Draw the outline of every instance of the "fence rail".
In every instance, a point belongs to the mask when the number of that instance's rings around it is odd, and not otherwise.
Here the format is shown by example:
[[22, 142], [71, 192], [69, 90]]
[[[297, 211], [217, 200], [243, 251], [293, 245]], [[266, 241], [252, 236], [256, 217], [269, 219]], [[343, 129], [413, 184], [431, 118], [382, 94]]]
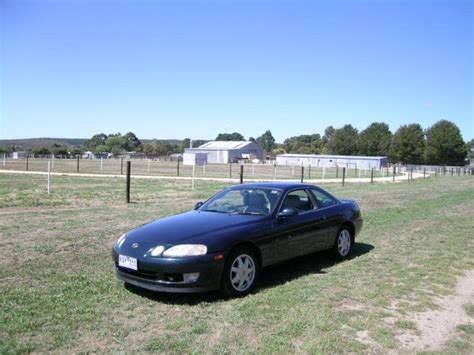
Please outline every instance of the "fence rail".
[[123, 176], [126, 181], [126, 201], [130, 203], [130, 178], [167, 178], [186, 179], [191, 180], [192, 189], [195, 189], [195, 180], [224, 180], [230, 182], [241, 183], [252, 181], [308, 181], [319, 184], [330, 183], [340, 183], [344, 186], [349, 183], [359, 183], [390, 182], [411, 181], [416, 178], [433, 178], [449, 176], [473, 175], [474, 167], [458, 167], [411, 165], [407, 166], [395, 165], [378, 169], [358, 169], [354, 167], [321, 167], [268, 164], [213, 164], [197, 166], [184, 165], [180, 160], [170, 161], [146, 159], [53, 159], [35, 158], [13, 159], [4, 157], [0, 164], [0, 172], [16, 172], [46, 175], [45, 182], [48, 195], [51, 191], [51, 176], [58, 174], [64, 174], [90, 176]]

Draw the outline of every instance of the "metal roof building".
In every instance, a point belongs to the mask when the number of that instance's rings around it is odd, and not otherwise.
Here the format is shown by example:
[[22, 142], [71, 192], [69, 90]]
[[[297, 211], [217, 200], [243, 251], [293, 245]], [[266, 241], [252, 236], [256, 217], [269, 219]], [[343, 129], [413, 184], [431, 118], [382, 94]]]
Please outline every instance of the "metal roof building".
[[380, 156], [360, 156], [338, 155], [323, 155], [301, 154], [283, 154], [281, 155], [277, 155], [276, 159], [277, 165], [304, 165], [306, 166], [310, 165], [314, 167], [335, 167], [337, 166], [342, 167], [364, 169], [369, 169], [371, 168], [380, 169], [389, 163], [388, 157]]
[[212, 141], [195, 148], [191, 148], [185, 149], [185, 153], [207, 153], [207, 163], [224, 163], [235, 162], [249, 155], [254, 157], [259, 160], [263, 160], [263, 148], [254, 142], [248, 141]]

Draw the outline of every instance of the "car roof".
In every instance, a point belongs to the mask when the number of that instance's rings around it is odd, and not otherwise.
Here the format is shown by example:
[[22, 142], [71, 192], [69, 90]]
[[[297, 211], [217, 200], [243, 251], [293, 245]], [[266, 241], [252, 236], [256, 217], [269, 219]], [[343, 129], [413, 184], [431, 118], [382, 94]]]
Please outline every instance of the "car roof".
[[269, 188], [287, 190], [295, 188], [313, 188], [316, 186], [310, 184], [294, 182], [284, 182], [278, 181], [280, 182], [267, 182], [249, 183], [245, 183], [241, 185], [235, 185], [229, 188], [237, 188], [241, 187], [250, 188]]

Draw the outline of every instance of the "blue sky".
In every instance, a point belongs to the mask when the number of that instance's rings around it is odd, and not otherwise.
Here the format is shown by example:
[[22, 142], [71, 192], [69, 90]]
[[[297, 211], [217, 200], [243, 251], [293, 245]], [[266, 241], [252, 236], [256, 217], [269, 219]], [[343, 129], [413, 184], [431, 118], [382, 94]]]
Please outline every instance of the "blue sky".
[[0, 0], [0, 90], [0, 139], [36, 137], [89, 137], [96, 133], [134, 132], [141, 138], [194, 138], [211, 139], [221, 132], [239, 131], [246, 137], [257, 136], [270, 128], [277, 141], [299, 134], [321, 133], [330, 124], [337, 128], [349, 122], [360, 130], [375, 121], [387, 122], [393, 132], [402, 124], [417, 122], [425, 128], [444, 118], [459, 125], [465, 141], [474, 137], [473, 84], [474, 2], [469, 0], [395, 1], [370, 0], [366, 1], [222, 1], [84, 0]]

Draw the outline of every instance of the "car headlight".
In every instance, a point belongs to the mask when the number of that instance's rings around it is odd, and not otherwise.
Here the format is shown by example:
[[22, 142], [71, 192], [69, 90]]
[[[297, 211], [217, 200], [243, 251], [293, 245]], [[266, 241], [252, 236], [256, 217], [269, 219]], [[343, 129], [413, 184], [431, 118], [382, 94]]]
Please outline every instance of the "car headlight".
[[152, 249], [150, 254], [153, 256], [159, 256], [163, 251], [165, 249], [164, 246], [157, 246]]
[[207, 248], [205, 245], [195, 244], [183, 244], [181, 245], [177, 245], [170, 248], [164, 251], [162, 255], [164, 257], [179, 257], [192, 256], [205, 255], [207, 252]]
[[120, 248], [124, 242], [125, 241], [126, 233], [124, 233], [118, 240], [116, 244], [118, 248]]

